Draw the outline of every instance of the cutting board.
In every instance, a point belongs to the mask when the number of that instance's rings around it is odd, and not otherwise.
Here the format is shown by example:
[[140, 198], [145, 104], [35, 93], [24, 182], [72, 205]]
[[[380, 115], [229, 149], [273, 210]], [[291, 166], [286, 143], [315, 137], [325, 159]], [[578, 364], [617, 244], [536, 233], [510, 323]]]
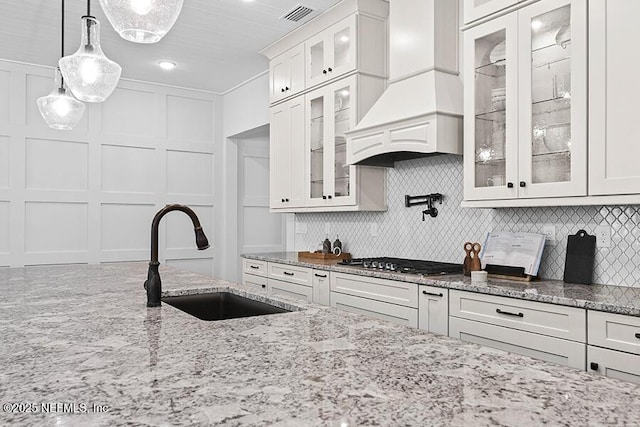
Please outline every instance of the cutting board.
[[596, 244], [596, 237], [592, 235], [588, 235], [585, 230], [580, 230], [574, 235], [569, 235], [567, 242], [567, 249], [564, 274], [564, 282], [571, 283], [588, 284], [592, 284]]

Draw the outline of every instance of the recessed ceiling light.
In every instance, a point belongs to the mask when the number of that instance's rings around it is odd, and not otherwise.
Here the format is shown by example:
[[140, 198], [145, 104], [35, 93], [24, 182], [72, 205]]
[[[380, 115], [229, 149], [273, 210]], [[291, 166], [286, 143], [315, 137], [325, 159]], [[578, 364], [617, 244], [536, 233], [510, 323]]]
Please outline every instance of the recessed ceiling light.
[[166, 60], [162, 60], [157, 62], [158, 66], [159, 66], [164, 70], [170, 70], [174, 69], [177, 65], [175, 62]]

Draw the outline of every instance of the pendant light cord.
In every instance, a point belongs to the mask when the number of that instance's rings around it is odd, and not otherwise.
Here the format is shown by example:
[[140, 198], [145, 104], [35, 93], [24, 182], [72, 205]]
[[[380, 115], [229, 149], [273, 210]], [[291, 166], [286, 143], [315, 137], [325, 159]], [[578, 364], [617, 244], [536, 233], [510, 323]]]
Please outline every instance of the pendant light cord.
[[[61, 58], [65, 57], [64, 56], [64, 39], [65, 17], [65, 0], [61, 0]], [[64, 78], [60, 72], [60, 89], [64, 89]]]
[[[91, 27], [92, 23], [90, 19], [87, 19], [87, 46], [91, 46]], [[91, 0], [87, 0], [87, 17], [89, 18], [93, 17], [91, 15]]]
[[87, 16], [91, 16], [91, 0], [87, 0]]

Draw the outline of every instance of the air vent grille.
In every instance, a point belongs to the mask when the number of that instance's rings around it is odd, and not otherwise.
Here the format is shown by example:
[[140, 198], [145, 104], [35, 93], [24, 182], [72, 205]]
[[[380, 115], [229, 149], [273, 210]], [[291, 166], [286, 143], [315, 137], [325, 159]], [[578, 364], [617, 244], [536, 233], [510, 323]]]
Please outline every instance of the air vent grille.
[[288, 20], [294, 22], [298, 22], [307, 16], [314, 11], [312, 8], [298, 4], [292, 9], [288, 12], [283, 15], [280, 19]]

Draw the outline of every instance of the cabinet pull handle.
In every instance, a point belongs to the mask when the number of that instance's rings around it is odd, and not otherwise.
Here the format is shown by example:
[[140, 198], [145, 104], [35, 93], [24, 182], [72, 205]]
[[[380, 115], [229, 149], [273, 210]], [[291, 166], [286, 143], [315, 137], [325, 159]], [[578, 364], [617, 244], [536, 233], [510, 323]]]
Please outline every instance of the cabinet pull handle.
[[511, 182], [508, 182], [507, 185], [508, 188], [513, 188], [514, 186], [515, 185]]
[[262, 288], [266, 288], [266, 285], [264, 284], [261, 285]]
[[524, 181], [520, 181], [519, 186], [522, 188], [526, 187], [526, 182]]
[[285, 271], [284, 272], [283, 271], [284, 275], [290, 276], [294, 276], [294, 273], [289, 272]]
[[636, 333], [635, 336], [636, 338], [640, 339], [640, 333]]
[[593, 370], [597, 371], [599, 368], [599, 364], [595, 362], [591, 362], [590, 365], [590, 369]]
[[251, 265], [250, 264], [250, 268], [255, 269], [259, 269], [259, 266]]
[[524, 314], [520, 312], [521, 313], [515, 313], [504, 311], [498, 308], [496, 311], [497, 313], [506, 315], [518, 317], [523, 318], [524, 316]]
[[443, 297], [443, 293], [434, 293], [428, 292], [423, 290], [422, 293], [425, 295], [441, 297]]
[[315, 277], [323, 278], [327, 278], [327, 275], [326, 274], [324, 275], [319, 274], [315, 273], [315, 275], [314, 273]]

